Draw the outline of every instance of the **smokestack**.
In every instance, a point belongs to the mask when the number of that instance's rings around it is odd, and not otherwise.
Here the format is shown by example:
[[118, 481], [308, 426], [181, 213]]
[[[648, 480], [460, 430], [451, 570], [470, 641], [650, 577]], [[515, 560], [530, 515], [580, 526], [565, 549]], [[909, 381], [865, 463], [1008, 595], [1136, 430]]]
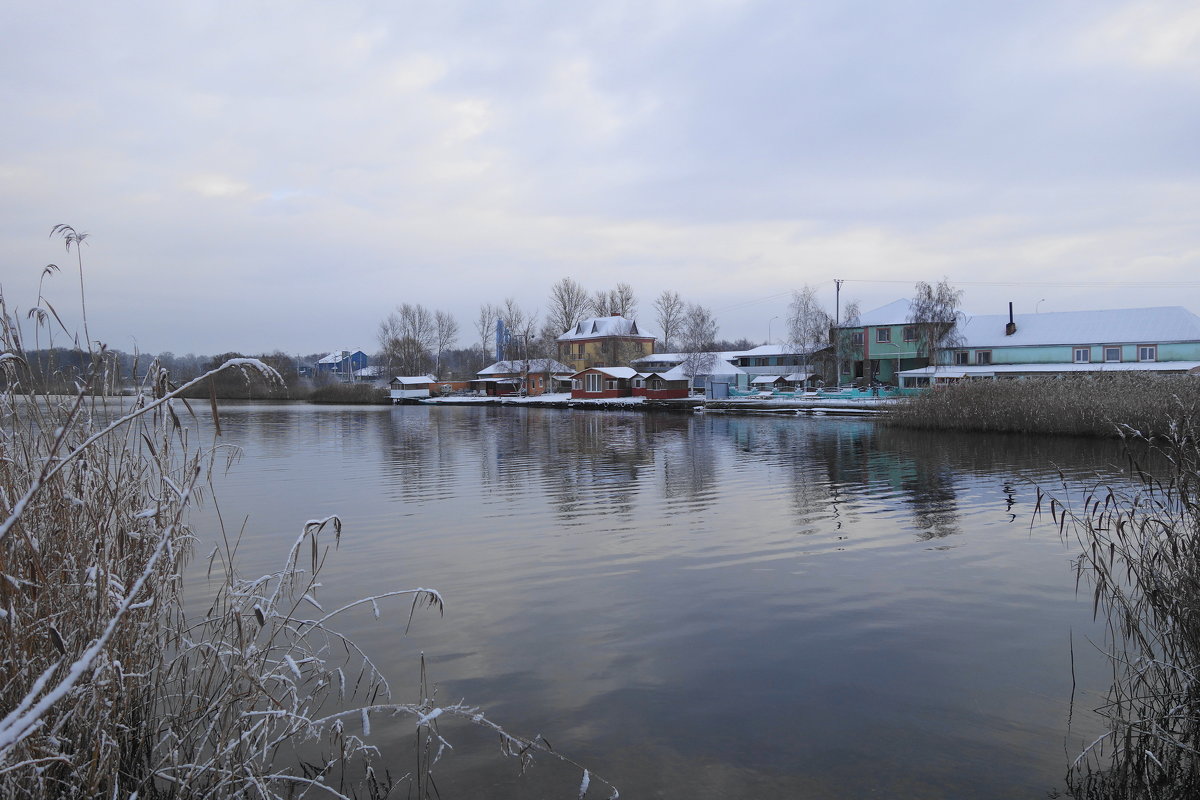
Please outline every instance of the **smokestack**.
[[1005, 328], [1005, 332], [1006, 336], [1010, 336], [1016, 333], [1017, 327], [1014, 320], [1013, 308], [1013, 304], [1010, 300], [1009, 305], [1009, 320]]

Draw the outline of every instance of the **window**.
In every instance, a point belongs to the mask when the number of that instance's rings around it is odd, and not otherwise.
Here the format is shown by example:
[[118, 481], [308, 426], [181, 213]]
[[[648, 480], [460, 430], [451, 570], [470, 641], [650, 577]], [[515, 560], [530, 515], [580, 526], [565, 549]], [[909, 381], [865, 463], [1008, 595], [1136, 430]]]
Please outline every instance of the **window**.
[[602, 384], [603, 376], [598, 373], [589, 373], [585, 375], [586, 387], [586, 391], [590, 393], [600, 392], [602, 389]]
[[954, 364], [960, 366], [969, 364], [969, 353], [966, 351], [956, 351], [954, 354]]
[[650, 382], [649, 389], [657, 391], [662, 390], [663, 386], [663, 381], [659, 379], [652, 379]]
[[989, 350], [980, 350], [976, 352], [976, 365], [990, 365], [992, 362], [992, 352]]
[[1142, 345], [1138, 347], [1138, 361], [1157, 361], [1157, 345]]
[[853, 345], [860, 346], [864, 344], [864, 333], [861, 331], [854, 331], [851, 336], [851, 340]]
[[606, 389], [612, 391], [617, 390], [617, 380], [607, 380], [606, 383]]
[[1076, 363], [1089, 363], [1091, 352], [1090, 347], [1075, 347], [1073, 353], [1073, 361]]
[[903, 340], [906, 342], [916, 341], [917, 337], [916, 328], [913, 326], [905, 326], [903, 329]]
[[1121, 361], [1121, 347], [1104, 347], [1104, 361], [1111, 363]]
[[891, 343], [891, 328], [882, 327], [876, 329], [876, 343]]
[[583, 382], [577, 379], [571, 379], [572, 390], [583, 390]]

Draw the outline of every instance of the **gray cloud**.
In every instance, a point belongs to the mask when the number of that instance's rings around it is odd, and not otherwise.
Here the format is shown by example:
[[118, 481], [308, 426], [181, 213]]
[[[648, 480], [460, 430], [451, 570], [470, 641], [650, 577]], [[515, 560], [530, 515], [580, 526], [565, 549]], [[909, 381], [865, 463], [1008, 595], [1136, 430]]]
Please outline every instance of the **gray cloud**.
[[88, 229], [89, 309], [113, 346], [197, 351], [372, 347], [374, 325], [396, 302], [415, 301], [453, 311], [466, 329], [479, 303], [514, 295], [526, 306], [540, 306], [552, 281], [569, 274], [595, 289], [628, 280], [640, 292], [643, 310], [663, 287], [718, 308], [723, 335], [761, 339], [792, 288], [844, 278], [868, 306], [907, 293], [911, 280], [1067, 282], [1079, 287], [967, 287], [967, 303], [990, 311], [1001, 296], [1046, 309], [1181, 303], [1200, 309], [1197, 289], [1110, 287], [1117, 281], [1185, 282], [1200, 268], [1200, 239], [1186, 209], [1196, 207], [1200, 16], [1190, 3], [678, 2], [597, 4], [439, 3], [400, 8], [367, 4], [84, 5], [67, 18], [34, 4], [11, 4], [0, 68], [0, 96], [9, 122], [0, 129], [0, 237], [6, 258], [3, 285], [8, 302], [29, 306], [41, 265], [63, 254], [45, 235], [57, 221]]

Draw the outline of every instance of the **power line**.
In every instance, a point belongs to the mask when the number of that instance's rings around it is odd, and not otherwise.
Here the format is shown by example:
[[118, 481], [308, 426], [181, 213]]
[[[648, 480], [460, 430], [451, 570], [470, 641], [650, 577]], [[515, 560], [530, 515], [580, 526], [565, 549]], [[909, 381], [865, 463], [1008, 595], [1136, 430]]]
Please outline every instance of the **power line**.
[[[1086, 288], [1090, 287], [1113, 288], [1200, 288], [1200, 281], [1163, 282], [1141, 281], [1093, 281], [1077, 282], [1055, 281], [1044, 282], [1038, 281], [959, 281], [951, 281], [953, 285], [1027, 287]], [[914, 284], [918, 281], [894, 279], [842, 279], [848, 282], [865, 283]]]

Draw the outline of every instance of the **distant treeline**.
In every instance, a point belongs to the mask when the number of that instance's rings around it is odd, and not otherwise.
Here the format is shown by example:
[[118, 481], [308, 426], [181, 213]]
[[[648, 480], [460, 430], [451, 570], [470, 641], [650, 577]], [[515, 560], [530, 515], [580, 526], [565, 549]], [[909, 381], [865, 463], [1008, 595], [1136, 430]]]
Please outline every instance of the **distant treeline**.
[[[49, 348], [23, 353], [29, 365], [28, 379], [47, 391], [57, 393], [72, 393], [90, 376], [94, 383], [98, 376], [103, 383], [93, 388], [111, 394], [132, 394], [141, 390], [152, 365], [157, 361], [167, 372], [171, 385], [180, 385], [234, 358], [253, 357], [273, 367], [282, 378], [282, 383], [269, 383], [255, 372], [228, 371], [215, 377], [211, 382], [218, 398], [267, 399], [301, 399], [331, 379], [321, 376], [301, 376], [301, 367], [317, 363], [324, 353], [298, 357], [279, 352], [263, 354], [224, 353], [213, 356], [177, 355], [166, 351], [157, 355], [108, 350], [91, 353], [65, 348]], [[199, 387], [188, 396], [208, 396], [209, 388]]]
[[886, 415], [887, 423], [908, 427], [947, 430], [964, 430], [1116, 437], [1134, 430], [1151, 437], [1170, 434], [1184, 420], [1193, 419], [1200, 410], [1200, 376], [1185, 374], [1157, 374], [1140, 371], [1003, 380], [972, 380], [939, 387], [909, 399]]

